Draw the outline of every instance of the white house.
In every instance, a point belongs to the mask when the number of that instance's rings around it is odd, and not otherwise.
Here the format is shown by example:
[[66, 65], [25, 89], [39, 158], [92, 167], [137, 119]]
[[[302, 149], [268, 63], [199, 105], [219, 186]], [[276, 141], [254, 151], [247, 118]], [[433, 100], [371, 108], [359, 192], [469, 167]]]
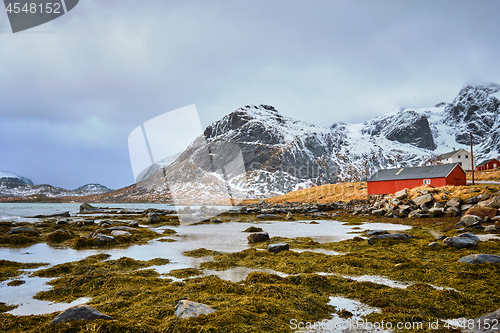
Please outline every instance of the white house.
[[439, 161], [438, 163], [446, 164], [451, 163], [459, 163], [465, 171], [471, 171], [472, 169], [472, 157], [470, 151], [468, 151], [464, 149], [455, 150], [453, 147], [453, 151], [439, 155]]

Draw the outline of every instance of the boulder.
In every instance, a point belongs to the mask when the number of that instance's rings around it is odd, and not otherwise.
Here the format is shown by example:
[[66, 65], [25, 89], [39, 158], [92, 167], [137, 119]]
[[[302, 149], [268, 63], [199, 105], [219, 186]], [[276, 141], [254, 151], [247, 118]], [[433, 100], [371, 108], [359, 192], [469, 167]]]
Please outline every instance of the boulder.
[[[469, 328], [464, 331], [466, 333], [481, 333], [500, 332], [500, 309], [495, 311], [474, 319], [474, 328]], [[485, 324], [489, 324], [489, 327], [496, 326], [493, 328], [485, 329]]]
[[387, 239], [402, 239], [407, 240], [413, 238], [412, 236], [407, 234], [401, 233], [397, 234], [390, 234], [376, 235], [369, 238], [368, 237], [368, 242], [371, 246], [372, 245], [374, 240]]
[[435, 215], [431, 213], [424, 213], [422, 214], [415, 214], [414, 217], [419, 218], [433, 218]]
[[491, 208], [500, 209], [500, 198], [499, 196], [495, 196], [487, 200], [479, 202], [478, 205], [478, 206], [483, 207], [487, 207]]
[[465, 212], [466, 211], [475, 205], [473, 204], [463, 204], [465, 205], [461, 205], [460, 208], [461, 212]]
[[138, 228], [139, 226], [138, 222], [134, 220], [135, 221], [131, 221], [127, 224], [131, 227], [134, 228]]
[[294, 220], [293, 215], [291, 212], [288, 212], [285, 218], [285, 220]]
[[429, 193], [418, 197], [414, 199], [413, 200], [414, 203], [419, 206], [423, 204], [425, 204], [433, 201], [434, 200], [433, 195]]
[[126, 231], [122, 230], [113, 230], [111, 233], [112, 236], [123, 236], [128, 237], [132, 236], [132, 234]]
[[372, 236], [376, 235], [387, 234], [387, 230], [368, 230], [366, 233], [367, 236]]
[[444, 212], [444, 208], [442, 208], [434, 207], [429, 210], [429, 213], [435, 216], [438, 216], [443, 214]]
[[126, 226], [115, 226], [113, 227], [106, 228], [106, 230], [117, 231], [127, 231], [127, 230], [131, 231], [135, 231], [138, 229]]
[[95, 207], [87, 203], [82, 203], [80, 206], [80, 213], [85, 213], [98, 211], [100, 209], [97, 207]]
[[500, 263], [500, 256], [498, 255], [482, 254], [473, 254], [466, 256], [458, 260], [460, 262], [472, 264], [496, 263]]
[[160, 219], [158, 215], [153, 213], [154, 214], [150, 214], [148, 218], [149, 223], [154, 224], [159, 223], [160, 221]]
[[14, 234], [22, 234], [24, 233], [38, 235], [38, 231], [33, 228], [29, 227], [14, 227], [8, 231], [7, 234], [11, 235]]
[[202, 314], [206, 315], [215, 312], [216, 310], [209, 306], [204, 304], [190, 301], [186, 300], [182, 300], [178, 302], [178, 303], [175, 309], [175, 314], [177, 317], [184, 318], [196, 317]]
[[462, 225], [468, 226], [472, 225], [477, 222], [482, 222], [482, 220], [480, 217], [473, 215], [466, 215], [461, 218], [460, 222], [462, 222]]
[[395, 193], [395, 198], [398, 200], [402, 200], [408, 197], [408, 190], [406, 189], [402, 189], [404, 190], [401, 190]]
[[422, 210], [419, 209], [411, 211], [408, 215], [408, 218], [412, 218], [416, 216], [417, 214], [421, 214], [422, 212]]
[[460, 214], [460, 209], [457, 207], [455, 207], [451, 206], [446, 209], [445, 212], [446, 215], [454, 217]]
[[268, 251], [272, 253], [277, 253], [283, 251], [289, 250], [289, 244], [285, 243], [279, 243], [275, 244], [270, 244], [268, 247]]
[[273, 219], [280, 218], [280, 216], [279, 215], [271, 214], [261, 214], [256, 216], [257, 219]]
[[458, 249], [465, 248], [469, 248], [475, 246], [476, 246], [479, 241], [479, 238], [475, 235], [471, 233], [466, 233], [453, 237], [448, 237], [444, 239], [443, 243], [448, 246], [457, 248]]
[[116, 239], [112, 236], [106, 235], [99, 233], [92, 233], [90, 237], [98, 241], [103, 242], [108, 242], [113, 241]]
[[483, 220], [486, 216], [490, 218], [491, 218], [495, 217], [497, 213], [497, 209], [495, 208], [485, 207], [481, 207], [476, 205], [470, 208], [466, 211], [465, 215], [474, 215], [479, 217]]
[[260, 232], [256, 233], [253, 233], [247, 236], [247, 238], [250, 243], [254, 243], [263, 242], [269, 240], [269, 234], [266, 232]]
[[60, 226], [63, 225], [69, 225], [70, 223], [68, 219], [62, 219], [58, 221], [57, 220], [56, 225]]
[[431, 248], [435, 248], [440, 247], [440, 244], [436, 242], [432, 242], [428, 244], [428, 247]]
[[445, 204], [449, 207], [459, 207], [461, 204], [462, 200], [458, 197], [454, 197]]
[[385, 209], [378, 209], [373, 211], [372, 210], [372, 214], [375, 216], [383, 216], [387, 213]]
[[55, 319], [50, 322], [50, 324], [55, 325], [63, 322], [74, 321], [86, 320], [91, 321], [99, 319], [109, 320], [113, 320], [113, 317], [106, 315], [102, 313], [90, 306], [86, 305], [77, 305], [67, 309], [58, 315]]
[[496, 231], [497, 229], [495, 225], [494, 224], [486, 226], [484, 230], [485, 232], [489, 232]]
[[471, 197], [465, 200], [464, 199], [464, 204], [476, 204], [480, 202], [481, 201], [482, 201], [481, 199], [481, 195], [479, 195], [477, 196]]

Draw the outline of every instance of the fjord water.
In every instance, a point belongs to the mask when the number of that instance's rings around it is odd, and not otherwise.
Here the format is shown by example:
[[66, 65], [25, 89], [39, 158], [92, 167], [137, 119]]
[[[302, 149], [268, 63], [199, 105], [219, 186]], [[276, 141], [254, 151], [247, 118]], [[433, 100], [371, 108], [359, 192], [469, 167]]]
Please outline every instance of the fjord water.
[[[151, 229], [161, 234], [165, 228], [176, 230], [177, 234], [161, 237], [175, 239], [175, 242], [164, 242], [153, 240], [144, 245], [135, 245], [125, 248], [77, 250], [58, 246], [52, 246], [42, 243], [20, 248], [0, 248], [0, 259], [21, 262], [43, 262], [52, 265], [79, 260], [91, 255], [102, 253], [111, 254], [110, 260], [122, 257], [128, 257], [138, 260], [148, 260], [159, 257], [171, 260], [171, 264], [152, 267], [161, 274], [165, 274], [174, 269], [193, 267], [197, 268], [202, 261], [212, 260], [210, 257], [194, 258], [184, 256], [182, 252], [202, 248], [223, 252], [238, 252], [250, 247], [243, 230], [251, 226], [259, 226], [271, 236], [292, 237], [310, 237], [320, 243], [340, 241], [357, 236], [356, 232], [378, 229], [393, 230], [407, 230], [409, 226], [380, 223], [367, 223], [357, 226], [359, 229], [354, 230], [352, 226], [333, 220], [317, 220], [318, 224], [309, 224], [310, 221], [262, 221], [250, 223], [231, 222], [219, 224], [205, 224], [189, 226], [168, 226]], [[0, 302], [21, 305], [9, 313], [18, 315], [39, 314], [52, 312], [67, 308], [69, 304], [52, 304], [48, 306], [47, 302], [39, 301], [32, 298], [37, 292], [51, 288], [45, 284], [49, 279], [28, 277], [32, 270], [18, 278], [27, 281], [21, 286], [7, 286], [8, 281], [0, 282]], [[31, 216], [39, 214], [52, 214], [69, 211], [74, 219], [89, 217], [78, 213], [79, 204], [0, 204], [0, 220], [25, 220], [24, 216]], [[252, 269], [238, 267], [224, 271], [205, 271], [205, 274], [217, 274], [220, 278], [232, 281], [244, 280]], [[131, 210], [142, 210], [148, 208], [173, 209], [171, 205], [137, 204], [110, 204], [105, 206], [111, 208], [123, 208]], [[331, 255], [338, 255], [334, 251], [320, 250], [315, 251]], [[39, 219], [25, 219], [36, 223]], [[81, 299], [79, 303], [85, 303], [89, 299]], [[268, 270], [262, 270], [272, 273], [278, 273]]]

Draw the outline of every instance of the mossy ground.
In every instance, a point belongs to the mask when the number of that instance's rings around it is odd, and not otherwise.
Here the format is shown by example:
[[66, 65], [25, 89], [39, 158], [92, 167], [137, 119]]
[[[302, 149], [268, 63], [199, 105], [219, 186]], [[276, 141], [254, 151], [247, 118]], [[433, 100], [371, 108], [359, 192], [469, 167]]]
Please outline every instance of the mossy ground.
[[[498, 309], [500, 281], [497, 277], [500, 272], [500, 264], [469, 265], [457, 262], [461, 257], [475, 253], [500, 254], [500, 241], [481, 242], [476, 248], [459, 250], [442, 246], [433, 250], [426, 245], [435, 240], [435, 234], [456, 235], [459, 231], [452, 228], [458, 218], [412, 219], [393, 219], [343, 214], [338, 219], [348, 224], [359, 224], [366, 221], [409, 224], [415, 226], [406, 232], [415, 237], [410, 240], [390, 240], [376, 241], [371, 245], [360, 237], [340, 242], [321, 244], [308, 237], [286, 238], [273, 237], [270, 241], [257, 244], [246, 250], [235, 253], [222, 253], [201, 248], [185, 252], [185, 256], [200, 257], [213, 256], [213, 261], [200, 263], [200, 269], [184, 269], [172, 271], [170, 275], [186, 279], [181, 282], [173, 282], [147, 267], [168, 263], [164, 260], [137, 261], [126, 257], [111, 261], [103, 254], [88, 257], [81, 261], [64, 264], [37, 271], [34, 275], [55, 278], [50, 283], [54, 288], [36, 294], [38, 299], [69, 302], [82, 297], [91, 297], [89, 304], [104, 313], [114, 317], [115, 321], [76, 322], [59, 325], [55, 330], [61, 332], [290, 332], [290, 319], [312, 322], [330, 318], [335, 309], [328, 305], [329, 296], [339, 295], [381, 308], [382, 312], [368, 315], [366, 319], [371, 322], [426, 322], [440, 318], [446, 319], [462, 317], [473, 318]], [[0, 328], [2, 332], [54, 332], [48, 324], [57, 314], [18, 317], [0, 313]], [[265, 268], [289, 274], [286, 278], [254, 271], [242, 282], [235, 283], [222, 280], [216, 276], [199, 276], [203, 269], [224, 270], [237, 266], [253, 268]], [[187, 299], [212, 306], [218, 312], [189, 319], [178, 319], [174, 314], [176, 304], [181, 299]], [[415, 283], [405, 289], [399, 289], [369, 282], [358, 282], [343, 276], [380, 275], [396, 280]], [[292, 249], [323, 249], [337, 251], [346, 255], [330, 255], [309, 251], [300, 252], [286, 251], [275, 254], [264, 251], [268, 244], [287, 241]], [[315, 273], [330, 273], [326, 277]], [[435, 287], [453, 288], [442, 290]], [[345, 317], [349, 313], [339, 313]]]
[[21, 270], [27, 269], [31, 269], [36, 268], [47, 265], [46, 263], [22, 263], [5, 260], [0, 259], [0, 282], [20, 276], [24, 272]]

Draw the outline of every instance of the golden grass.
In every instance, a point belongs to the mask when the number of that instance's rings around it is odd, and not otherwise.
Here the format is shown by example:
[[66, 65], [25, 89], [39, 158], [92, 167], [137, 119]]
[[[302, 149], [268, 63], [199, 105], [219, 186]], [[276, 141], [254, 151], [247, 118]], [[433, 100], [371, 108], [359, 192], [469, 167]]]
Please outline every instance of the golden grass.
[[[474, 178], [475, 180], [484, 181], [500, 181], [500, 169], [495, 169], [491, 170], [479, 171], [474, 172]], [[467, 172], [467, 180], [472, 180], [472, 172]]]
[[322, 185], [300, 190], [290, 192], [284, 195], [274, 197], [264, 200], [268, 203], [275, 204], [281, 204], [287, 201], [290, 202], [311, 203], [315, 202], [320, 203], [328, 203], [340, 201], [347, 201], [367, 198], [366, 182], [352, 182], [350, 183], [342, 183]]

